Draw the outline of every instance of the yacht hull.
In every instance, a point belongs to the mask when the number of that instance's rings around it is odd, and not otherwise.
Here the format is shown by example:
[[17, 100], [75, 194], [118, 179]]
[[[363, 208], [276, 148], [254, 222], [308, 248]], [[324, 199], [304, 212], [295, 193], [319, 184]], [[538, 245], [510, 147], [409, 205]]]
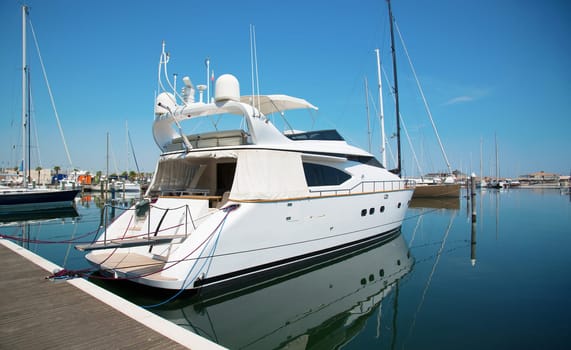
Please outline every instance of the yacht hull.
[[[252, 202], [229, 202], [221, 209], [209, 212], [206, 200], [188, 199], [187, 204], [192, 215], [205, 218], [195, 221], [196, 227], [191, 233], [183, 234], [190, 226], [183, 225], [180, 214], [170, 218], [157, 212], [149, 215], [151, 227], [157, 227], [156, 223], [162, 219], [158, 235], [185, 236], [172, 242], [148, 246], [119, 248], [115, 251], [101, 250], [94, 251], [85, 256], [91, 263], [119, 278], [126, 278], [145, 285], [165, 289], [200, 289], [204, 292], [230, 288], [237, 289], [291, 271], [295, 271], [369, 247], [398, 232], [413, 193], [411, 189], [405, 190], [354, 195], [322, 197], [291, 200]], [[133, 223], [135, 219], [127, 212], [115, 221], [115, 231], [130, 236], [134, 226], [147, 227], [149, 222]], [[159, 199], [155, 205], [159, 207], [168, 205], [172, 208], [182, 204], [185, 200], [179, 198], [176, 202]], [[126, 262], [126, 255], [139, 256], [142, 260]], [[223, 208], [235, 208], [230, 211]]]

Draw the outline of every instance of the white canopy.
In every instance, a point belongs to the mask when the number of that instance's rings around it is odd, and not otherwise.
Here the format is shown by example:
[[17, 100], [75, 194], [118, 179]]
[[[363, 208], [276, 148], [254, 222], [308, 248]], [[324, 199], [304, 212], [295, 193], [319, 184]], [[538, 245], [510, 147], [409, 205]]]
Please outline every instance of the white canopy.
[[271, 95], [240, 96], [240, 102], [251, 105], [259, 110], [262, 114], [266, 115], [277, 112], [282, 112], [287, 110], [300, 109], [311, 109], [318, 110], [318, 108], [307, 101], [303, 99], [281, 94]]

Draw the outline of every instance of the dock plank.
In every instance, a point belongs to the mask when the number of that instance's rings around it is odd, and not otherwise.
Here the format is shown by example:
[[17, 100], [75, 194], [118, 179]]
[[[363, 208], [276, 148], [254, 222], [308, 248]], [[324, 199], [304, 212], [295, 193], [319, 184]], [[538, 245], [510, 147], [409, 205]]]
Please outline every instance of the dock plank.
[[[0, 349], [38, 349], [42, 348], [89, 349], [129, 348], [136, 349], [189, 349], [188, 343], [184, 345], [152, 329], [78, 288], [68, 281], [52, 281], [45, 279], [49, 272], [33, 263], [0, 243], [0, 261], [3, 266], [0, 270]], [[203, 339], [194, 348], [215, 348], [219, 346]]]

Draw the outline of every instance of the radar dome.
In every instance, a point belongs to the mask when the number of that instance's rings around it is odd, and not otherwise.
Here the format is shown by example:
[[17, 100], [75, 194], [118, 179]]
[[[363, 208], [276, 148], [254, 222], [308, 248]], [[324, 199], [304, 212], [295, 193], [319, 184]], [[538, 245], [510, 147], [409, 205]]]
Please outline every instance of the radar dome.
[[229, 100], [236, 101], [240, 101], [240, 92], [239, 83], [236, 77], [230, 74], [224, 74], [219, 77], [216, 81], [215, 86], [215, 101], [218, 102]]

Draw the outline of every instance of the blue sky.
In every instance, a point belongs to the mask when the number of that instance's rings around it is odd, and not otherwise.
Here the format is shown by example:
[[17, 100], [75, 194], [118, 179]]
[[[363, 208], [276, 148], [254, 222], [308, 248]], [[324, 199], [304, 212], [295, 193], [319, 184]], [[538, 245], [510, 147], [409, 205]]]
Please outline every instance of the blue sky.
[[[171, 56], [170, 72], [189, 76], [197, 85], [205, 80], [204, 58], [209, 56], [216, 75], [230, 72], [239, 78], [243, 94], [250, 94], [249, 25], [255, 25], [261, 94], [282, 93], [304, 98], [321, 108], [314, 118], [316, 128], [337, 128], [348, 141], [368, 149], [364, 78], [368, 79], [371, 98], [377, 103], [375, 49], [380, 47], [383, 64], [388, 74], [392, 75], [386, 1], [299, 1], [217, 1], [215, 7], [208, 1], [170, 1], [160, 5], [153, 1], [113, 1], [29, 0], [30, 13], [74, 167], [95, 172], [106, 168], [106, 133], [110, 132], [111, 152], [110, 172], [134, 169], [134, 161], [127, 161], [126, 126], [127, 122], [140, 167], [145, 171], [153, 171], [159, 152], [151, 132], [158, 60], [163, 39]], [[392, 0], [393, 12], [428, 102], [452, 168], [479, 173], [481, 143], [484, 175], [495, 173], [494, 135], [497, 135], [501, 176], [514, 176], [540, 170], [565, 174], [571, 171], [569, 132], [571, 128], [571, 3], [567, 1], [493, 0], [470, 1], [458, 0]], [[20, 157], [21, 69], [21, 0], [0, 1], [0, 35], [2, 51], [0, 55], [0, 101], [3, 111], [0, 121], [0, 165], [13, 167]], [[446, 167], [401, 44], [397, 37], [398, 68], [401, 111], [424, 172], [445, 171]], [[68, 163], [31, 38], [28, 60], [31, 66], [34, 109], [42, 168], [67, 167]], [[383, 81], [387, 133], [394, 133], [394, 107], [387, 83]], [[404, 174], [417, 174], [408, 143], [403, 140]], [[378, 154], [379, 126], [373, 121], [373, 153]]]

